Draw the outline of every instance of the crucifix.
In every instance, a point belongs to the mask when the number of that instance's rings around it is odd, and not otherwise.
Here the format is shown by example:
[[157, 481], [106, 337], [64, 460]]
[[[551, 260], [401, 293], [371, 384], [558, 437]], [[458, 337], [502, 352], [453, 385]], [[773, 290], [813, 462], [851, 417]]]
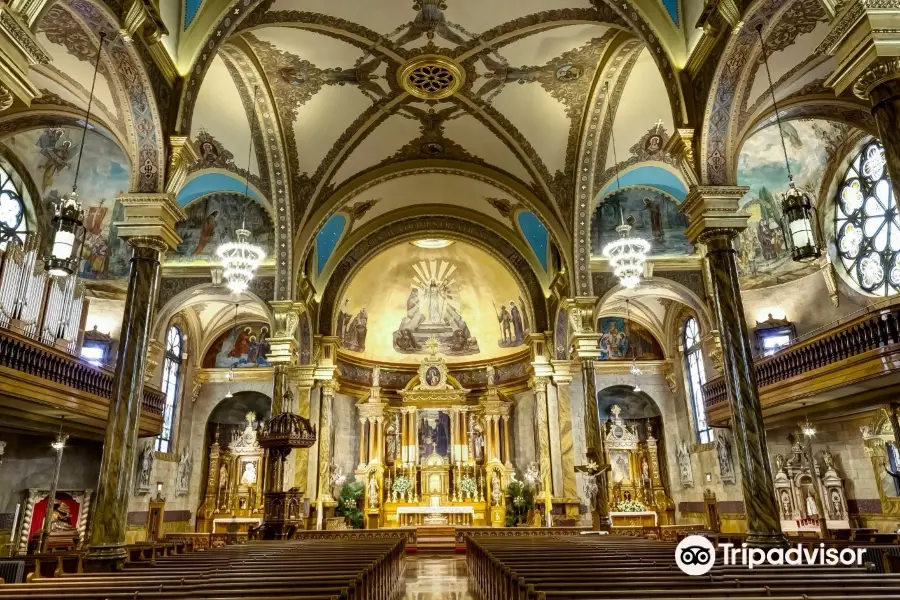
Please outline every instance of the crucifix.
[[656, 129], [656, 133], [659, 134], [661, 128], [664, 124], [661, 118], [655, 123]]

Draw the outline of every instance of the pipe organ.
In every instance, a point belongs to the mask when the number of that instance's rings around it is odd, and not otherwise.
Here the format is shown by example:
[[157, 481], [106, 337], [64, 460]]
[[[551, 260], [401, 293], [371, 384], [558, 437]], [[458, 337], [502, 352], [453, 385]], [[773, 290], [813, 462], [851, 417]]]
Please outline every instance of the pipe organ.
[[44, 270], [43, 261], [39, 255], [37, 236], [30, 236], [24, 246], [12, 240], [0, 254], [0, 327], [8, 328], [18, 333], [74, 355], [78, 354], [78, 335], [81, 325], [85, 299], [84, 283], [75, 275], [62, 278], [53, 278]]

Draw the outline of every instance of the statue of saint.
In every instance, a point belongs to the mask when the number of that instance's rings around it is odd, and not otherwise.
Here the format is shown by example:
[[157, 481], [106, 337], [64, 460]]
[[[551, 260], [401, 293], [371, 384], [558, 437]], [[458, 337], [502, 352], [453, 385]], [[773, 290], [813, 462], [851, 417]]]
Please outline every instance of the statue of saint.
[[368, 503], [370, 508], [377, 508], [379, 505], [379, 490], [377, 481], [376, 477], [372, 475], [369, 480], [368, 489]]
[[493, 506], [501, 506], [502, 494], [500, 480], [495, 470], [492, 475], [491, 488], [491, 495]]
[[811, 493], [806, 496], [806, 506], [807, 518], [810, 518], [814, 516], [818, 516], [818, 512], [813, 494]]
[[372, 387], [380, 387], [380, 366], [376, 365], [372, 371]]
[[57, 501], [54, 503], [50, 527], [51, 532], [58, 531], [68, 531], [75, 530], [71, 523], [71, 515], [69, 506], [65, 502]]

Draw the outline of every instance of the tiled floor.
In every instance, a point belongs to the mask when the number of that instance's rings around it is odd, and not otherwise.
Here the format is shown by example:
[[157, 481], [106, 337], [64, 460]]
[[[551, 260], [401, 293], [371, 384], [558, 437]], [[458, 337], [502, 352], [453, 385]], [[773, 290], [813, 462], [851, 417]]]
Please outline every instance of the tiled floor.
[[402, 588], [397, 596], [397, 600], [475, 600], [475, 596], [469, 591], [468, 573], [464, 558], [450, 555], [444, 556], [412, 556], [407, 561]]

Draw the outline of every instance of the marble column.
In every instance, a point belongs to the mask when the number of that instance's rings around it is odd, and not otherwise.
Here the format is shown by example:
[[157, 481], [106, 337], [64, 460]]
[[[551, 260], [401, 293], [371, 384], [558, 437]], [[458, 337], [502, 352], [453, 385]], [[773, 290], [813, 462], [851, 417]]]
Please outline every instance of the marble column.
[[[595, 375], [595, 361], [591, 358], [581, 359], [582, 379], [584, 388], [585, 412], [586, 457], [589, 463], [593, 462], [599, 465], [605, 465], [607, 461], [603, 438], [601, 434]], [[596, 476], [597, 489], [592, 510], [594, 529], [609, 531], [611, 527], [611, 522], [609, 511], [607, 472]]]
[[[296, 368], [298, 373], [297, 388], [296, 413], [300, 416], [310, 419], [311, 403], [310, 399], [312, 388], [314, 384], [313, 373], [314, 369], [313, 365], [302, 365]], [[307, 491], [309, 479], [309, 448], [294, 449], [294, 486], [303, 491]]]
[[563, 477], [563, 496], [567, 498], [574, 498], [578, 496], [578, 492], [575, 471], [574, 443], [572, 425], [570, 388], [571, 378], [571, 364], [567, 361], [553, 361], [554, 371], [553, 380], [557, 388], [560, 447], [560, 452]]
[[541, 485], [545, 490], [552, 480], [552, 471], [550, 451], [549, 417], [547, 401], [547, 386], [550, 378], [544, 377], [533, 377], [532, 382], [537, 410], [537, 429], [538, 433], [537, 448], [538, 461], [541, 473]]
[[680, 209], [689, 217], [688, 238], [694, 244], [705, 243], [717, 323], [722, 347], [724, 376], [730, 405], [735, 454], [740, 466], [742, 488], [748, 524], [748, 545], [759, 547], [783, 547], [788, 543], [781, 529], [773, 478], [767, 452], [766, 437], [747, 327], [741, 296], [733, 239], [746, 227], [748, 215], [739, 212], [739, 201], [749, 188], [743, 187], [694, 187]]
[[103, 449], [98, 487], [92, 511], [89, 547], [85, 560], [85, 568], [92, 571], [121, 570], [126, 557], [125, 538], [129, 498], [133, 490], [138, 428], [142, 404], [144, 379], [141, 375], [145, 366], [153, 302], [156, 298], [161, 256], [167, 246], [161, 239], [153, 237], [134, 237], [128, 240], [132, 248], [130, 272], [120, 340]]
[[360, 418], [360, 420], [359, 455], [358, 469], [364, 469], [367, 463], [366, 456], [366, 440], [365, 436], [366, 428], [366, 418]]
[[292, 407], [283, 406], [283, 400], [286, 389], [286, 380], [287, 364], [280, 363], [274, 365], [272, 409], [271, 412], [273, 416], [280, 414], [284, 411], [289, 411]]
[[503, 438], [505, 449], [504, 455], [502, 459], [504, 463], [508, 468], [512, 468], [511, 457], [511, 449], [509, 435], [509, 415], [505, 414], [501, 416], [503, 424]]
[[326, 380], [321, 383], [322, 402], [320, 410], [320, 418], [318, 432], [318, 461], [319, 465], [318, 482], [318, 493], [317, 502], [322, 504], [335, 503], [331, 493], [331, 470], [333, 423], [333, 405], [335, 395], [339, 389], [339, 383], [334, 380]]

